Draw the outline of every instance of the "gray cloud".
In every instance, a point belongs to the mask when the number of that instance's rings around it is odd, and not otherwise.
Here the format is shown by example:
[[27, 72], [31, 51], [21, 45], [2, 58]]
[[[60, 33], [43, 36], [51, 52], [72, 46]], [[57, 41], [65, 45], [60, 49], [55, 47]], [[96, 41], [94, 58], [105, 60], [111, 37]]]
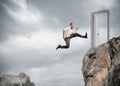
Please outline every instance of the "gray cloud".
[[[112, 20], [111, 21], [111, 25], [114, 25], [113, 21], [114, 22], [115, 21], [117, 17], [119, 17], [118, 11], [119, 12], [120, 12], [119, 8], [119, 4], [117, 3], [120, 3], [119, 0], [113, 1], [115, 0], [100, 0], [102, 1], [96, 0], [91, 1], [87, 0], [73, 0], [69, 1], [65, 0], [60, 1], [58, 0], [52, 0], [51, 2], [48, 0], [46, 0], [42, 1], [38, 0], [35, 2], [31, 0], [33, 4], [33, 5], [37, 6], [40, 10], [44, 12], [48, 19], [51, 19], [53, 17], [57, 17], [61, 24], [65, 26], [67, 24], [72, 21], [81, 26], [82, 27], [90, 27], [90, 13], [94, 11], [99, 10], [110, 9], [111, 13], [111, 15], [110, 15]], [[117, 26], [120, 24], [116, 23], [115, 24], [117, 24]], [[117, 16], [114, 15], [117, 14]], [[49, 20], [48, 21], [49, 23]]]
[[[115, 0], [101, 0], [101, 2], [98, 0], [93, 0], [92, 2], [87, 0], [80, 0], [82, 1], [76, 0], [72, 0], [68, 2], [67, 0], [60, 1], [58, 0], [54, 0], [50, 1], [46, 0], [43, 1], [39, 0], [34, 1], [32, 0], [24, 0], [26, 1], [26, 5], [31, 9], [31, 7], [38, 8], [36, 9], [42, 12], [42, 14], [46, 17], [41, 21], [45, 24], [52, 28], [59, 28], [67, 26], [71, 21], [77, 23], [75, 24], [81, 27], [81, 28], [84, 27], [90, 28], [90, 20], [91, 18], [90, 13], [96, 10], [106, 9], [110, 9], [111, 14], [110, 17], [111, 17], [110, 22], [111, 27], [115, 29], [120, 27], [118, 23], [119, 21], [119, 19], [118, 19], [120, 15], [119, 14], [120, 11], [119, 6], [119, 0], [113, 1]], [[3, 7], [4, 5], [11, 9], [12, 10], [16, 12], [17, 12], [22, 9], [21, 8], [19, 4], [16, 4], [12, 2], [15, 0], [1, 0], [0, 6], [1, 16], [0, 14], [1, 22], [1, 40], [5, 40], [9, 36], [8, 34], [12, 35], [15, 34], [23, 34], [25, 35], [26, 33], [35, 31], [36, 27], [38, 29], [36, 26], [32, 27], [30, 26], [25, 25], [27, 24], [22, 24], [18, 23], [12, 19], [9, 13], [8, 13], [6, 8]], [[111, 6], [109, 6], [109, 1], [110, 2], [114, 2], [112, 4], [110, 3]], [[102, 6], [100, 6], [102, 2], [103, 4]], [[55, 22], [59, 22], [57, 23], [55, 25]], [[104, 2], [106, 5], [104, 6]], [[107, 5], [106, 2], [107, 2], [108, 2]], [[25, 29], [28, 28], [30, 29]], [[40, 27], [40, 24], [39, 25]]]
[[[120, 20], [119, 17], [120, 9], [119, 5], [120, 1], [118, 0], [91, 0], [93, 1], [87, 0], [70, 0], [72, 1], [65, 0], [59, 1], [61, 0], [0, 0], [0, 65], [1, 71], [0, 69], [0, 74], [5, 73], [14, 73], [25, 72], [30, 75], [32, 79], [37, 85], [37, 86], [41, 85], [42, 86], [67, 86], [65, 85], [72, 86], [83, 86], [83, 80], [81, 71], [82, 61], [83, 57], [85, 53], [90, 47], [90, 21], [91, 17], [90, 13], [97, 10], [110, 9], [110, 24], [111, 28], [110, 32], [111, 38], [115, 36], [119, 36], [120, 32], [119, 25]], [[85, 32], [88, 32], [89, 37], [86, 41], [86, 39], [82, 39], [76, 38], [77, 39], [72, 39], [70, 49], [66, 50], [60, 50], [56, 51], [55, 49], [58, 44], [64, 44], [64, 40], [63, 42], [61, 35], [62, 31], [62, 28], [67, 27], [69, 23], [69, 22], [73, 22], [80, 27], [80, 31], [78, 31], [82, 34], [85, 34]], [[101, 21], [105, 21], [103, 18]], [[103, 17], [102, 14], [101, 17]]]

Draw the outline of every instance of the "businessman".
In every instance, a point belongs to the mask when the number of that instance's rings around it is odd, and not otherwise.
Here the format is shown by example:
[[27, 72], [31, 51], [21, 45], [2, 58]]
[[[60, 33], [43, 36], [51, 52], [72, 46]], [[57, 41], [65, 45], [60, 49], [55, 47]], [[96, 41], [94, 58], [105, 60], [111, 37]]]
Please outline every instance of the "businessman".
[[67, 45], [58, 45], [56, 49], [57, 51], [60, 47], [60, 49], [68, 49], [70, 46], [70, 39], [77, 37], [83, 38], [87, 38], [87, 31], [86, 34], [84, 36], [78, 33], [78, 26], [75, 31], [73, 31], [74, 25], [75, 24], [71, 23], [68, 25], [70, 26], [64, 29], [63, 30], [63, 38], [66, 44]]

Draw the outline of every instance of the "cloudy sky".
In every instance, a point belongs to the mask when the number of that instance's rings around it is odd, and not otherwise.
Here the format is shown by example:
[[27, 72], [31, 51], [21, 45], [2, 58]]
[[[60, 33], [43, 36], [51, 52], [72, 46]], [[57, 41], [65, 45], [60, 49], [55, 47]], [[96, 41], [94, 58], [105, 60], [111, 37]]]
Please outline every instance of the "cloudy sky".
[[[81, 70], [82, 64], [82, 60], [86, 52], [90, 47], [90, 39], [91, 21], [91, 12], [108, 9], [110, 10], [110, 38], [120, 36], [120, 28], [119, 30], [120, 24], [120, 5], [119, 7], [120, 1], [118, 0], [0, 0], [0, 74], [6, 73], [15, 74], [19, 74], [20, 72], [24, 72], [28, 74], [34, 82], [35, 82], [36, 86], [84, 86], [83, 78], [82, 75]], [[64, 42], [62, 38], [62, 29], [68, 26], [70, 22], [74, 22], [77, 27], [79, 27], [79, 33], [84, 35], [86, 31], [87, 33], [88, 31], [88, 39], [84, 39], [80, 38], [72, 39], [70, 49], [66, 50], [55, 50], [56, 46], [59, 44], [64, 44]], [[99, 26], [101, 29], [99, 27], [100, 33], [101, 31], [102, 36], [106, 37], [106, 29], [105, 27], [106, 15], [100, 15], [102, 16], [98, 16]]]

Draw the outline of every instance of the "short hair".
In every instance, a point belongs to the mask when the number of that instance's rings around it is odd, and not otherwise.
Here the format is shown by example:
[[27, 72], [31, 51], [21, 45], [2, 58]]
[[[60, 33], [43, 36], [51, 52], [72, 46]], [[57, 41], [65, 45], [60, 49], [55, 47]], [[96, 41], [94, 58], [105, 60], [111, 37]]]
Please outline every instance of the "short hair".
[[72, 22], [68, 25], [72, 25], [74, 23]]

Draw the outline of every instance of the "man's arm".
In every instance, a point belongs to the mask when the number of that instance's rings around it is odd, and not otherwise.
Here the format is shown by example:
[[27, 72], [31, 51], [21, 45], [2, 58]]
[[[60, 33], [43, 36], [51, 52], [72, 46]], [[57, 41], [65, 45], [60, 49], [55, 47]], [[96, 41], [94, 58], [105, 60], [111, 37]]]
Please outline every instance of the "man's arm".
[[64, 38], [65, 35], [65, 30], [63, 30], [63, 40], [65, 37]]

